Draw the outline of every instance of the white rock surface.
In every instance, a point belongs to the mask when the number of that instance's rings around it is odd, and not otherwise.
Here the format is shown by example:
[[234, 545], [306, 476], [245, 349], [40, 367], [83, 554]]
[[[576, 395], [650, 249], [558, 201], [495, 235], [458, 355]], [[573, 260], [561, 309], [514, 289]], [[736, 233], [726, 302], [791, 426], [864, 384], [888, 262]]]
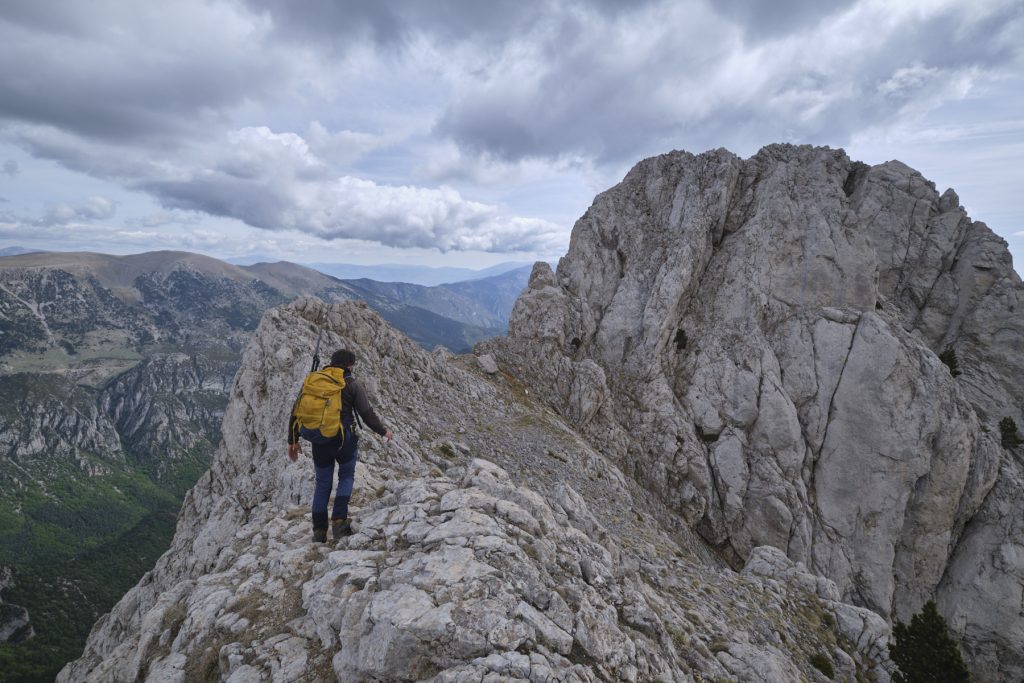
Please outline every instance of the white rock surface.
[[[905, 621], [933, 596], [956, 627], [979, 681], [1024, 678], [1024, 554], [1018, 551], [1024, 503], [1020, 490], [1022, 456], [1000, 448], [996, 423], [1006, 415], [1024, 425], [1024, 290], [1003, 241], [982, 223], [970, 221], [952, 190], [940, 195], [919, 173], [896, 161], [872, 167], [850, 161], [841, 150], [773, 144], [745, 161], [721, 149], [696, 156], [680, 151], [642, 161], [618, 185], [599, 195], [575, 227], [569, 250], [555, 273], [539, 263], [512, 314], [509, 338], [478, 345], [574, 425], [596, 447], [740, 566], [756, 546], [771, 545], [836, 583], [843, 599]], [[964, 374], [954, 379], [937, 354], [952, 348]]]
[[487, 374], [493, 375], [497, 373], [499, 369], [493, 356], [489, 354], [483, 354], [477, 358], [477, 361], [481, 370]]
[[[722, 149], [697, 156], [678, 152], [643, 161], [581, 217], [557, 273], [539, 263], [511, 318], [510, 337], [479, 344], [474, 358], [423, 352], [356, 303], [328, 306], [325, 346], [359, 348], [361, 373], [397, 439], [389, 449], [369, 435], [364, 438], [354, 506], [355, 534], [334, 547], [311, 547], [306, 513], [312, 488], [309, 461], [290, 464], [283, 455], [286, 414], [314, 343], [321, 304], [309, 298], [267, 313], [245, 355], [224, 420], [224, 443], [212, 467], [186, 499], [172, 549], [94, 630], [82, 658], [64, 669], [60, 681], [153, 680], [822, 680], [810, 658], [828, 657], [839, 680], [890, 680], [889, 621], [908, 617], [935, 596], [980, 682], [1024, 677], [1024, 546], [1024, 462], [999, 445], [997, 423], [1005, 415], [1024, 425], [1024, 290], [1001, 240], [918, 174], [897, 161], [868, 168], [836, 150], [777, 145], [743, 161]], [[964, 374], [954, 378], [936, 355], [950, 347]], [[489, 355], [503, 372], [488, 374], [477, 359]]]
[[847, 665], [844, 681], [871, 674], [884, 681], [891, 665], [875, 641], [851, 630], [867, 647], [860, 649], [827, 616], [838, 609], [865, 611], [819, 596], [818, 580], [774, 555], [743, 576], [726, 567], [666, 511], [525, 392], [480, 372], [474, 360], [425, 353], [358, 304], [330, 305], [324, 344], [360, 348], [359, 373], [380, 389], [372, 399], [397, 436], [391, 448], [365, 434], [353, 502], [354, 534], [336, 544], [311, 544], [307, 509], [312, 487], [310, 462], [290, 463], [285, 456], [285, 418], [306, 364], [287, 361], [311, 350], [320, 303], [304, 300], [267, 313], [244, 357], [224, 423], [225, 442], [212, 468], [188, 496], [172, 547], [158, 564], [94, 629], [82, 658], [64, 668], [60, 681], [131, 681], [502, 680], [625, 681], [767, 680], [764, 673], [814, 679], [810, 656], [821, 653]]

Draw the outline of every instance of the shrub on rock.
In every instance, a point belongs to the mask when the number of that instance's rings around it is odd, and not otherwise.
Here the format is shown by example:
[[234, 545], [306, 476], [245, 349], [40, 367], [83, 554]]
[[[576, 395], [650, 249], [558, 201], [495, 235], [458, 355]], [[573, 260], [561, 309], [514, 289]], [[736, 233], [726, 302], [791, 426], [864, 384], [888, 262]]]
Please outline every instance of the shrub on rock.
[[909, 625], [899, 622], [893, 628], [894, 641], [890, 648], [891, 659], [900, 668], [894, 677], [895, 683], [962, 683], [970, 681], [969, 673], [956, 644], [949, 635], [945, 619], [938, 613], [935, 601], [928, 601], [921, 612], [913, 616]]
[[1008, 449], [1012, 449], [1021, 445], [1024, 441], [1019, 432], [1015, 421], [1010, 417], [1004, 417], [999, 424], [1002, 446]]

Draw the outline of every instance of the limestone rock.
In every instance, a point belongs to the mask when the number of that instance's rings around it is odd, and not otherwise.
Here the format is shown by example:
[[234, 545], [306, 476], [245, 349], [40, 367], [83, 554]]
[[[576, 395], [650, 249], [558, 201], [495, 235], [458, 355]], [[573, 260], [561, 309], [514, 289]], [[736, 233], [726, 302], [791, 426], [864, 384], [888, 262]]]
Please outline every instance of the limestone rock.
[[[952, 190], [941, 194], [917, 172], [896, 161], [871, 167], [852, 161], [840, 150], [772, 144], [745, 161], [722, 149], [696, 155], [679, 151], [642, 161], [618, 185], [599, 195], [575, 227], [569, 251], [553, 274], [540, 263], [512, 314], [509, 338], [480, 345], [540, 394], [596, 447], [740, 566], [757, 546], [771, 545], [836, 583], [843, 598], [888, 617], [906, 620], [934, 595], [957, 628], [980, 681], [1024, 676], [1024, 609], [1007, 595], [1019, 589], [1024, 557], [1015, 551], [1014, 521], [1024, 510], [1011, 484], [1021, 465], [1008, 459], [994, 436], [998, 419], [1008, 415], [1021, 423], [1024, 395], [1024, 289], [1002, 240], [966, 214]], [[954, 379], [937, 354], [953, 348], [964, 374]]]
[[498, 373], [498, 367], [493, 356], [489, 354], [484, 354], [476, 358], [481, 370], [487, 374], [492, 375]]
[[[870, 168], [833, 149], [772, 145], [746, 161], [722, 149], [695, 156], [681, 151], [643, 161], [581, 217], [557, 271], [538, 263], [510, 318], [510, 337], [478, 344], [475, 357], [492, 356], [503, 372], [487, 374], [475, 358], [424, 352], [357, 302], [332, 305], [306, 298], [266, 313], [243, 358], [223, 420], [224, 440], [212, 467], [186, 498], [172, 549], [94, 630], [82, 658], [64, 669], [61, 681], [226, 679], [261, 680], [821, 680], [812, 660], [830, 659], [838, 680], [890, 680], [889, 627], [935, 595], [980, 682], [1024, 676], [1021, 600], [1024, 463], [998, 444], [996, 422], [1007, 414], [1024, 425], [1023, 289], [1001, 240], [913, 170], [895, 161]], [[310, 546], [306, 513], [312, 488], [309, 462], [285, 459], [284, 424], [323, 313], [326, 346], [360, 348], [360, 373], [397, 438], [389, 447], [367, 435], [362, 441], [352, 535], [335, 546]], [[937, 354], [954, 348], [964, 374], [954, 379]]]
[[[687, 530], [655, 521], [667, 511], [620, 474], [549, 410], [505, 386], [506, 379], [484, 374], [472, 360], [426, 353], [357, 303], [328, 305], [308, 299], [268, 312], [246, 351], [224, 419], [224, 442], [211, 469], [187, 497], [172, 547], [154, 568], [94, 629], [82, 658], [63, 669], [60, 681], [152, 680], [308, 681], [435, 680], [697, 681], [715, 677], [755, 680], [766, 671], [806, 678], [814, 676], [807, 652], [842, 650], [851, 675], [885, 677], [888, 665], [884, 649], [868, 654], [830, 625], [814, 581], [784, 579], [795, 571], [739, 575], [716, 560]], [[397, 434], [390, 448], [366, 434], [362, 441], [353, 511], [354, 534], [334, 544], [310, 544], [308, 505], [312, 490], [311, 463], [287, 460], [284, 427], [293, 393], [306, 369], [290, 361], [314, 343], [320, 310], [325, 313], [325, 345], [361, 348], [360, 375], [378, 387], [373, 402]], [[442, 424], [457, 446], [434, 437]]]

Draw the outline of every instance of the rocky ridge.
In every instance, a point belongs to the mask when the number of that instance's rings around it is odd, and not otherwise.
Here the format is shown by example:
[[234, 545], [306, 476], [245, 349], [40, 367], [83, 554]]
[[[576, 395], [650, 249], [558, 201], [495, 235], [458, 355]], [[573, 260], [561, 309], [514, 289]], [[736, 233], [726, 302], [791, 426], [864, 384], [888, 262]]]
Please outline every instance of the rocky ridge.
[[872, 612], [843, 603], [833, 582], [812, 575], [771, 547], [754, 551], [742, 574], [725, 567], [665, 509], [611, 465], [523, 387], [504, 374], [487, 375], [468, 359], [425, 352], [358, 303], [329, 304], [324, 342], [329, 348], [350, 346], [361, 350], [356, 372], [369, 385], [375, 405], [400, 436], [391, 447], [364, 435], [354, 512], [356, 534], [333, 545], [310, 545], [307, 508], [312, 487], [310, 462], [286, 460], [284, 427], [295, 387], [301, 382], [323, 304], [310, 298], [267, 312], [245, 355], [223, 423], [224, 442], [211, 468], [186, 498], [172, 547], [145, 578], [94, 629], [82, 658], [62, 671], [59, 681], [154, 680], [439, 680], [826, 680], [811, 659], [824, 656], [842, 681], [868, 675], [888, 681], [885, 622]]
[[[366, 350], [359, 369], [403, 439], [390, 450], [367, 440], [354, 536], [332, 548], [309, 548], [305, 512], [311, 487], [308, 463], [288, 464], [280, 431], [311, 346], [321, 303], [307, 300], [268, 313], [247, 351], [224, 420], [224, 442], [213, 467], [187, 498], [172, 549], [95, 629], [83, 657], [63, 671], [62, 680], [321, 679], [554, 680], [824, 680], [828, 667], [839, 680], [888, 679], [887, 621], [905, 618], [936, 597], [979, 681], [1015, 680], [1022, 674], [1024, 555], [1019, 542], [1024, 501], [1022, 453], [1000, 445], [996, 425], [1004, 415], [1021, 420], [1022, 288], [1002, 241], [964, 212], [952, 190], [943, 193], [899, 161], [868, 168], [834, 149], [775, 145], [744, 161], [722, 149], [700, 155], [677, 152], [641, 162], [579, 220], [557, 274], [538, 263], [512, 315], [509, 338], [480, 344], [476, 360], [424, 353], [356, 304], [330, 307], [328, 343]], [[939, 357], [959, 358], [958, 377]]]
[[[125, 551], [122, 559], [147, 554], [146, 567], [157, 558], [161, 543], [126, 547], [139, 524], [166, 542], [173, 530], [167, 518], [210, 461], [220, 438], [220, 423], [243, 347], [266, 309], [310, 292], [327, 300], [361, 297], [361, 290], [313, 270], [285, 262], [239, 267], [200, 255], [181, 252], [154, 252], [127, 256], [80, 253], [33, 253], [0, 260], [0, 563], [14, 567], [14, 579], [4, 594], [29, 608], [41, 638], [30, 648], [5, 649], [0, 655], [58, 667], [80, 649], [88, 627], [122, 590], [79, 561], [85, 551], [97, 559], [107, 544]], [[485, 332], [379, 295], [371, 302], [426, 346], [444, 342], [465, 349]], [[511, 297], [496, 284], [485, 282], [447, 304], [488, 312], [488, 290], [511, 308]], [[72, 615], [48, 596], [66, 587], [76, 595]], [[133, 559], [131, 571], [117, 564], [109, 570], [132, 585], [141, 573]], [[0, 629], [21, 623], [10, 607], [0, 610]], [[76, 641], [65, 635], [68, 622], [79, 625]], [[68, 653], [55, 663], [54, 645]], [[40, 679], [56, 674], [40, 670]]]
[[[1006, 415], [1021, 423], [1024, 409], [1024, 290], [1003, 241], [982, 223], [969, 219], [952, 189], [939, 194], [932, 183], [899, 161], [871, 167], [850, 160], [842, 150], [772, 145], [746, 161], [722, 149], [698, 155], [676, 152], [642, 161], [618, 185], [598, 196], [575, 226], [569, 250], [556, 271], [538, 263], [511, 317], [509, 338], [482, 347], [543, 397], [607, 457], [684, 519], [737, 567], [749, 559], [756, 546], [770, 545], [837, 584], [843, 599], [905, 621], [933, 596], [959, 638], [977, 681], [1024, 677], [1024, 548], [1021, 544], [1024, 453], [1000, 447], [997, 424]], [[938, 357], [955, 353], [962, 374], [955, 377]]]

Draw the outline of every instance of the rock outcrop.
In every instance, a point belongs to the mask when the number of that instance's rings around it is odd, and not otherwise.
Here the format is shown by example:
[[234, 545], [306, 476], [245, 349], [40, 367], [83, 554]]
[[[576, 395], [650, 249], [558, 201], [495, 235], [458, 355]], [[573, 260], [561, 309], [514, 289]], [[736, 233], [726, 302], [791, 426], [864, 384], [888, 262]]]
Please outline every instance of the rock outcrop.
[[13, 571], [8, 567], [0, 565], [0, 644], [8, 643], [17, 644], [30, 639], [35, 635], [34, 628], [31, 623], [28, 611], [24, 607], [3, 602], [2, 592], [13, 584]]
[[[1024, 677], [1024, 528], [1024, 453], [1001, 446], [996, 423], [1006, 415], [1024, 425], [1024, 290], [1001, 240], [913, 170], [895, 161], [869, 168], [837, 150], [779, 145], [743, 160], [721, 149], [697, 156], [678, 152], [643, 161], [580, 218], [557, 272], [539, 263], [512, 314], [509, 337], [478, 344], [475, 359], [425, 353], [359, 304], [303, 300], [266, 313], [235, 377], [215, 464], [186, 498], [171, 551], [95, 628], [82, 658], [62, 671], [61, 680], [687, 680], [794, 681], [889, 679], [888, 628], [935, 597], [980, 682]], [[355, 535], [327, 547], [309, 545], [310, 463], [286, 461], [283, 427], [325, 309], [326, 347], [352, 346], [379, 410], [400, 436], [390, 449], [366, 437], [354, 501]]]
[[[94, 618], [113, 605], [116, 582], [99, 582], [83, 562], [70, 562], [71, 557], [105, 552], [104, 545], [120, 549], [107, 573], [133, 584], [169, 542], [171, 531], [166, 512], [178, 506], [186, 491], [208, 467], [220, 438], [220, 426], [242, 350], [266, 309], [308, 293], [327, 300], [362, 297], [372, 282], [360, 288], [286, 261], [241, 267], [183, 251], [125, 256], [79, 253], [37, 253], [0, 259], [0, 518], [9, 521], [0, 537], [0, 563], [14, 566], [19, 583], [13, 592], [31, 613], [40, 638], [34, 646], [49, 651], [53, 673], [80, 650]], [[508, 317], [491, 333], [381, 295], [366, 299], [388, 319], [429, 349], [439, 342], [467, 351], [476, 340], [504, 331]], [[427, 298], [446, 302], [444, 312], [493, 317], [492, 303], [510, 311], [517, 282], [523, 288], [527, 273], [512, 274], [462, 286], [460, 295], [446, 288], [417, 288]], [[73, 602], [78, 613], [70, 615], [48, 597], [67, 583], [85, 598]], [[150, 525], [141, 549], [128, 546], [139, 523]], [[45, 588], [27, 590], [30, 575]], [[13, 658], [34, 656], [24, 647]]]
[[[996, 423], [1006, 415], [1020, 422], [1024, 405], [1024, 290], [1003, 241], [982, 223], [969, 220], [952, 189], [940, 195], [919, 173], [896, 161], [871, 167], [849, 160], [841, 150], [775, 145], [745, 161], [722, 149], [695, 156], [680, 151], [640, 162], [620, 184], [598, 196], [574, 229], [570, 247], [555, 273], [539, 263], [511, 318], [509, 338], [483, 345], [505, 369], [543, 396], [611, 460], [680, 515], [738, 566], [759, 546], [770, 545], [836, 583], [843, 598], [888, 618], [905, 620], [933, 595], [956, 632], [979, 681], [1024, 677], [1024, 554], [1020, 527], [1024, 504], [1022, 453], [1001, 448]], [[954, 377], [938, 355], [954, 353], [963, 374]]]
[[399, 436], [391, 446], [364, 435], [353, 510], [355, 534], [332, 545], [310, 544], [308, 505], [313, 483], [309, 460], [292, 463], [285, 457], [285, 420], [316, 338], [315, 324], [325, 304], [303, 300], [267, 313], [245, 354], [224, 419], [224, 440], [212, 467], [186, 498], [172, 547], [146, 577], [95, 627], [82, 658], [63, 670], [60, 681], [103, 681], [526, 680], [739, 680], [744, 681], [823, 680], [814, 662], [829, 661], [838, 680], [889, 679], [886, 622], [870, 611], [841, 602], [835, 583], [813, 575], [772, 548], [756, 548], [742, 574], [727, 568], [664, 507], [620, 473], [525, 388], [503, 374], [487, 375], [476, 362], [439, 351], [429, 355], [356, 302], [328, 305], [323, 345], [359, 349], [356, 372], [367, 384], [379, 412]]

